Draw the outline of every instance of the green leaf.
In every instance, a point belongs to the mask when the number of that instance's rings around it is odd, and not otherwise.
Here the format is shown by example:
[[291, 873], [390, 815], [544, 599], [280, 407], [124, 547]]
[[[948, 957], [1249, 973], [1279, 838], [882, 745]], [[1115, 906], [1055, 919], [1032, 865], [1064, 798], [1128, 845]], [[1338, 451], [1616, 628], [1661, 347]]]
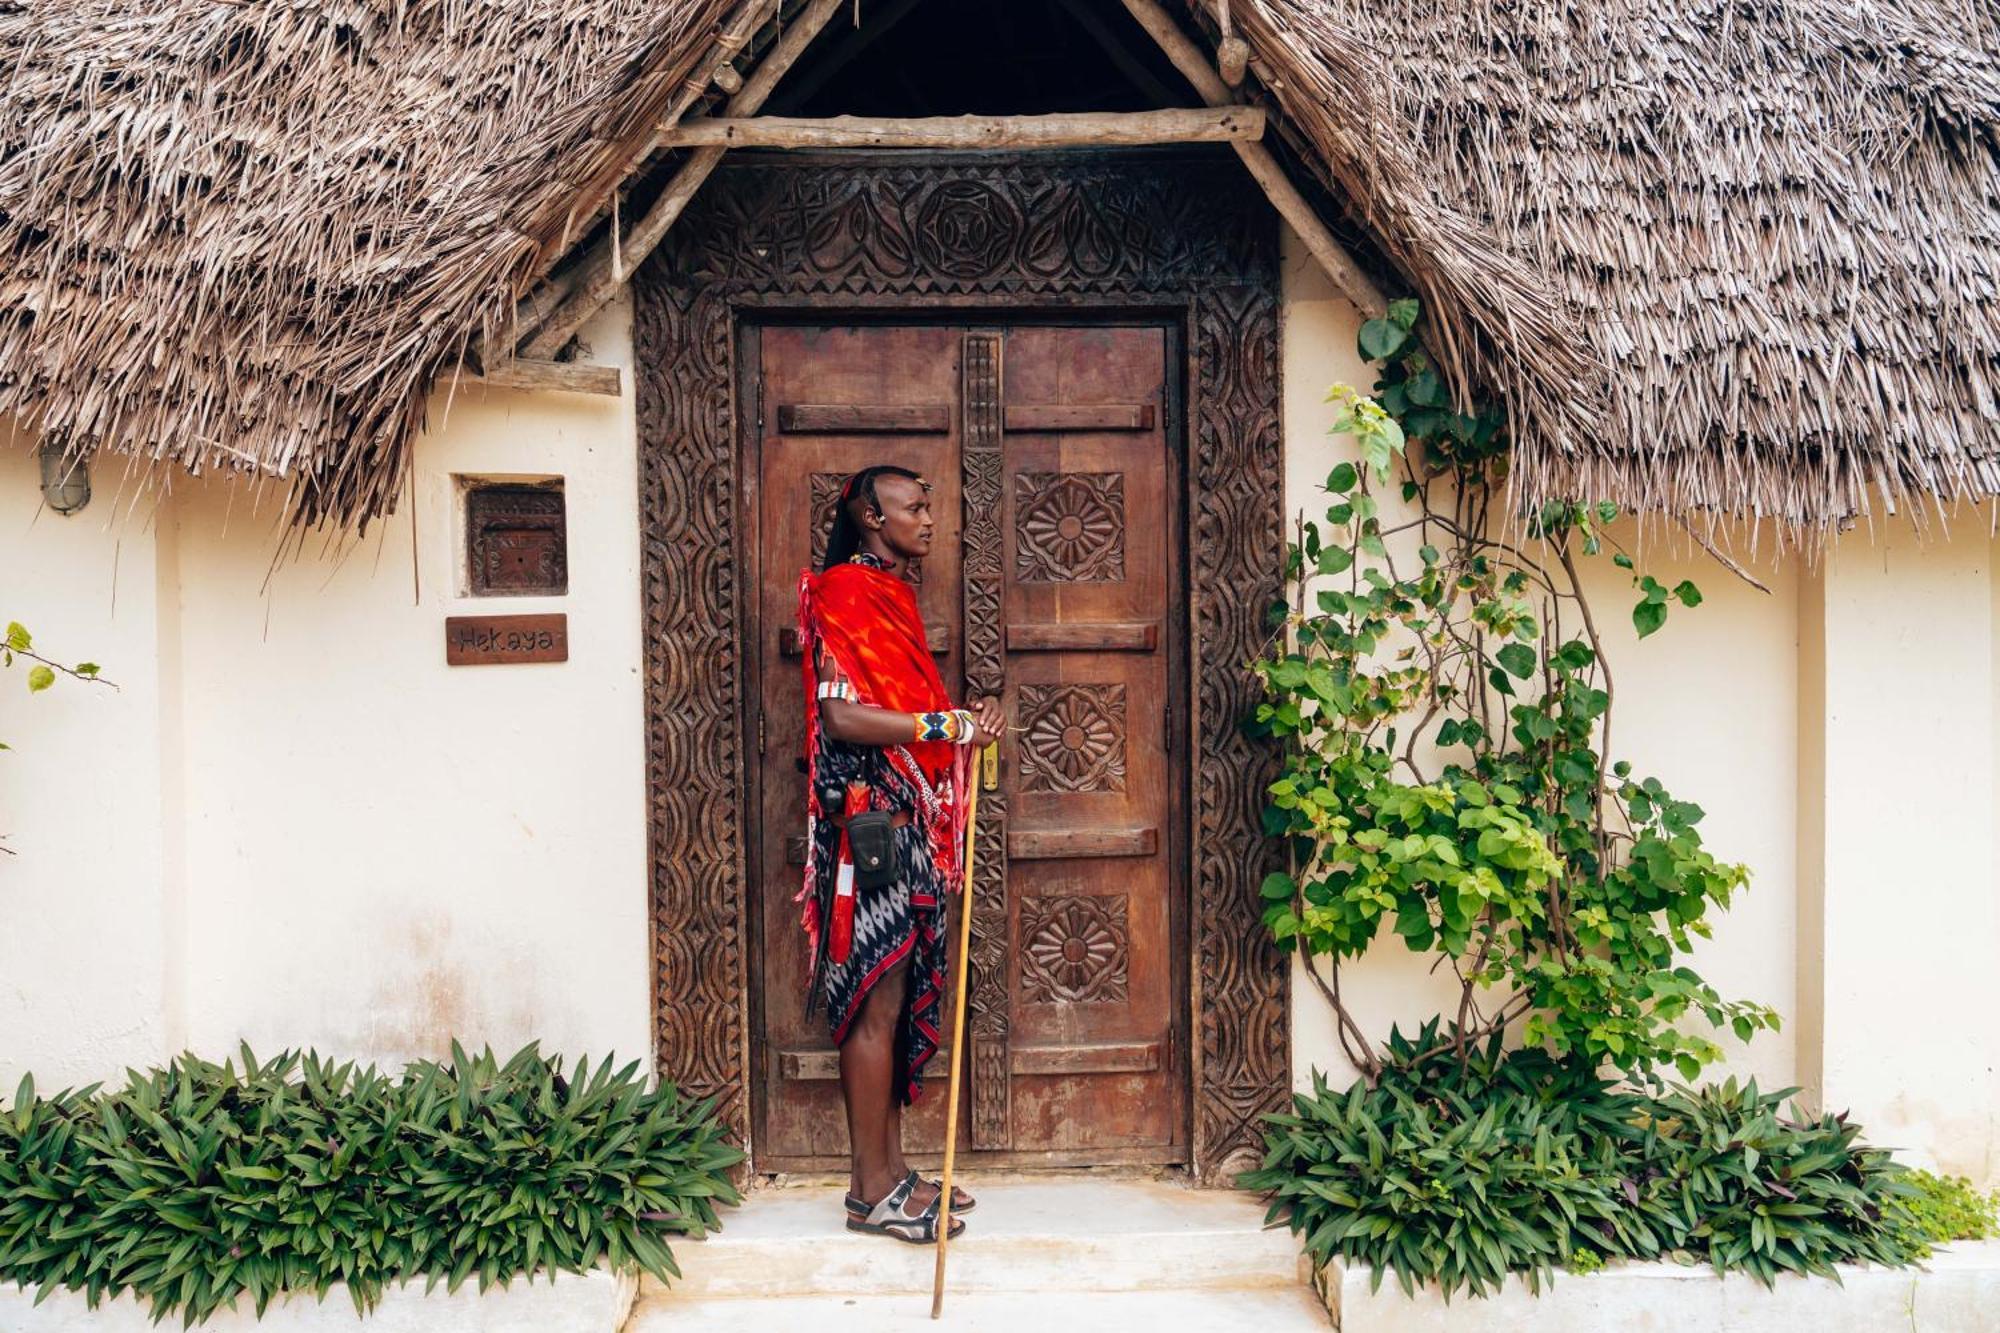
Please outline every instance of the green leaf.
[[44, 691], [52, 686], [56, 678], [55, 673], [49, 666], [38, 664], [31, 669], [27, 677], [27, 685], [30, 692]]
[[1643, 639], [1658, 630], [1665, 621], [1667, 614], [1667, 607], [1662, 603], [1650, 601], [1642, 601], [1633, 607], [1632, 618], [1639, 637]]
[[1317, 564], [1318, 571], [1323, 575], [1334, 575], [1344, 572], [1352, 566], [1354, 558], [1349, 549], [1343, 546], [1331, 545], [1321, 550]]
[[1699, 605], [1702, 600], [1702, 595], [1697, 587], [1691, 581], [1683, 580], [1673, 588], [1673, 595], [1681, 601], [1684, 606], [1691, 608]]
[[1404, 330], [1413, 330], [1420, 314], [1420, 302], [1415, 298], [1402, 298], [1388, 302], [1386, 318]]
[[94, 677], [98, 675], [101, 669], [99, 665], [93, 662], [81, 662], [74, 669], [78, 675], [86, 677]]
[[1418, 406], [1439, 409], [1449, 408], [1451, 395], [1441, 379], [1434, 371], [1427, 370], [1411, 379], [1407, 388], [1410, 401]]
[[9, 622], [6, 628], [5, 644], [8, 648], [17, 651], [26, 651], [32, 647], [32, 635], [18, 622]]
[[1629, 570], [1636, 568], [1630, 556], [1622, 552], [1617, 552], [1612, 555], [1613, 563], [1619, 567]]
[[1342, 462], [1331, 471], [1326, 481], [1326, 490], [1336, 494], [1345, 494], [1354, 488], [1358, 480], [1358, 474], [1353, 464]]
[[1371, 319], [1362, 324], [1358, 341], [1360, 354], [1368, 361], [1386, 361], [1404, 347], [1410, 336], [1408, 328], [1387, 319]]
[[1537, 664], [1536, 653], [1526, 645], [1521, 643], [1510, 643], [1498, 650], [1495, 656], [1502, 667], [1517, 678], [1526, 679], [1533, 673]]

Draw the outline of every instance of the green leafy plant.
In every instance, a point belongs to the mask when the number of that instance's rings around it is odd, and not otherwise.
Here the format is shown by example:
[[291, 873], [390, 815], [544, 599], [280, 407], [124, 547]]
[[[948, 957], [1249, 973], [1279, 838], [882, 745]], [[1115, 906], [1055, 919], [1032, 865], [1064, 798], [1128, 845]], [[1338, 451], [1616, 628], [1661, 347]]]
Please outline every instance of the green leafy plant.
[[[1702, 843], [1702, 809], [1620, 762], [1609, 765], [1613, 680], [1577, 563], [1604, 550], [1615, 505], [1554, 504], [1523, 518], [1521, 534], [1496, 535], [1490, 511], [1507, 444], [1496, 412], [1460, 413], [1417, 338], [1418, 306], [1403, 300], [1361, 330], [1362, 352], [1385, 361], [1375, 400], [1341, 384], [1330, 395], [1342, 408], [1333, 432], [1353, 437], [1361, 460], [1331, 470], [1323, 522], [1302, 522], [1288, 553], [1289, 599], [1273, 607], [1272, 649], [1254, 665], [1267, 692], [1250, 725], [1283, 746], [1283, 775], [1270, 787], [1264, 825], [1287, 849], [1287, 868], [1264, 881], [1265, 921], [1281, 948], [1304, 950], [1349, 1059], [1372, 1078], [1382, 1062], [1340, 994], [1340, 967], [1390, 931], [1411, 951], [1440, 957], [1461, 983], [1457, 1008], [1424, 1058], [1455, 1056], [1517, 1023], [1527, 1044], [1639, 1075], [1669, 1065], [1690, 1080], [1722, 1052], [1691, 1018], [1748, 1037], [1779, 1022], [1768, 1006], [1725, 999], [1685, 961], [1694, 941], [1748, 878], [1744, 867], [1718, 860]], [[1642, 636], [1660, 629], [1672, 600], [1691, 608], [1702, 599], [1692, 582], [1668, 589], [1615, 552], [1640, 595], [1632, 616]], [[1401, 468], [1400, 494], [1414, 515], [1386, 528], [1378, 496]]]
[[1274, 1116], [1264, 1165], [1239, 1183], [1272, 1193], [1271, 1220], [1287, 1219], [1318, 1266], [1338, 1257], [1371, 1265], [1376, 1287], [1392, 1272], [1406, 1292], [1422, 1281], [1483, 1296], [1519, 1272], [1536, 1291], [1557, 1267], [1585, 1273], [1618, 1258], [1706, 1259], [1721, 1271], [1745, 1271], [1768, 1285], [1778, 1272], [1829, 1273], [1841, 1261], [1907, 1264], [1923, 1252], [1897, 1221], [1907, 1175], [1840, 1117], [1788, 1119], [1779, 1111], [1785, 1096], [1734, 1082], [1649, 1097], [1539, 1049], [1504, 1052], [1497, 1033], [1461, 1061], [1426, 1060], [1441, 1038], [1436, 1019], [1412, 1040], [1393, 1033], [1377, 1078], [1335, 1093], [1319, 1074], [1288, 1115]]
[[84, 662], [72, 666], [42, 655], [34, 649], [32, 635], [20, 622], [10, 621], [0, 642], [0, 667], [13, 667], [19, 658], [30, 663], [26, 678], [27, 689], [34, 694], [52, 687], [59, 675], [66, 675], [79, 680], [107, 684], [99, 675], [100, 669], [96, 663]]
[[125, 1290], [150, 1303], [157, 1318], [178, 1310], [191, 1325], [246, 1294], [259, 1316], [280, 1292], [325, 1292], [343, 1282], [359, 1312], [372, 1307], [390, 1282], [421, 1276], [455, 1289], [472, 1277], [482, 1289], [522, 1274], [609, 1267], [678, 1277], [667, 1237], [703, 1234], [719, 1225], [714, 1205], [738, 1201], [726, 1173], [742, 1159], [705, 1103], [686, 1099], [670, 1084], [648, 1089], [636, 1066], [580, 1061], [570, 1076], [531, 1044], [502, 1064], [488, 1050], [475, 1057], [455, 1045], [450, 1063], [413, 1063], [398, 1077], [293, 1052], [260, 1062], [244, 1047], [240, 1066], [183, 1057], [166, 1068], [131, 1073], [125, 1087], [108, 1093], [93, 1087], [41, 1099], [25, 1078], [11, 1108], [0, 1110], [0, 1281], [84, 1291], [90, 1303]]
[[1892, 1206], [1890, 1222], [1901, 1232], [1907, 1244], [1924, 1256], [1930, 1254], [1936, 1245], [1959, 1240], [1983, 1240], [2000, 1236], [2000, 1190], [1982, 1193], [1964, 1176], [1941, 1176], [1925, 1170], [1913, 1170], [1905, 1178], [1908, 1189]]

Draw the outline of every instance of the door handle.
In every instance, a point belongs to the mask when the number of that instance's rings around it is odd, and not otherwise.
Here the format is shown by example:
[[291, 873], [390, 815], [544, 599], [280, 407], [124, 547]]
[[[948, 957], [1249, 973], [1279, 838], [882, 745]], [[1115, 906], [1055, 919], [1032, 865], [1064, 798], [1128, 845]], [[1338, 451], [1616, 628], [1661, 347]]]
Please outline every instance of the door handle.
[[981, 781], [983, 789], [988, 792], [997, 791], [1000, 785], [999, 746], [997, 742], [982, 748], [981, 753]]

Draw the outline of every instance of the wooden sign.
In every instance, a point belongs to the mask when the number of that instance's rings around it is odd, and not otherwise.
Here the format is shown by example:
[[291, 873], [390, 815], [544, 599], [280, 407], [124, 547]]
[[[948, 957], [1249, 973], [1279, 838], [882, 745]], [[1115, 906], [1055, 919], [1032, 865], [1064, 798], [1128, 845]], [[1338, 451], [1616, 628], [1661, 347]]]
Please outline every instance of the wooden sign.
[[446, 619], [446, 648], [448, 665], [475, 665], [562, 662], [568, 660], [567, 614], [454, 616]]

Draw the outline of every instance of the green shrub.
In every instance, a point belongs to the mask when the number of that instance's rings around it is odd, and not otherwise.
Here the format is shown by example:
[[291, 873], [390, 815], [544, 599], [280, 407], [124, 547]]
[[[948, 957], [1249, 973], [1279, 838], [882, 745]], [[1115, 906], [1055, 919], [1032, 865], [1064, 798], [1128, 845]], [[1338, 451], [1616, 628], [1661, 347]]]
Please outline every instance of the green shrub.
[[1339, 1257], [1372, 1265], [1377, 1286], [1391, 1269], [1407, 1292], [1423, 1281], [1484, 1296], [1517, 1271], [1536, 1289], [1558, 1267], [1587, 1272], [1608, 1259], [1669, 1257], [1748, 1272], [1768, 1285], [1779, 1271], [1828, 1273], [1837, 1262], [1862, 1260], [1898, 1266], [1921, 1256], [1891, 1210], [1909, 1188], [1885, 1153], [1865, 1147], [1843, 1116], [1791, 1121], [1779, 1113], [1785, 1096], [1735, 1082], [1650, 1096], [1603, 1079], [1585, 1064], [1532, 1049], [1502, 1054], [1496, 1038], [1461, 1062], [1419, 1058], [1439, 1045], [1435, 1021], [1413, 1040], [1393, 1033], [1380, 1080], [1335, 1093], [1317, 1072], [1311, 1093], [1297, 1095], [1293, 1114], [1271, 1117], [1264, 1165], [1239, 1183], [1272, 1196], [1271, 1220], [1286, 1218], [1318, 1265]]
[[183, 1057], [167, 1068], [133, 1073], [120, 1091], [91, 1088], [38, 1099], [29, 1078], [0, 1119], [0, 1281], [85, 1291], [90, 1303], [127, 1289], [151, 1303], [157, 1317], [178, 1309], [192, 1325], [247, 1292], [259, 1315], [280, 1292], [324, 1292], [342, 1281], [359, 1311], [373, 1306], [388, 1283], [421, 1275], [455, 1288], [475, 1275], [480, 1287], [539, 1271], [580, 1271], [604, 1261], [615, 1269], [678, 1277], [666, 1236], [701, 1234], [718, 1226], [714, 1203], [738, 1200], [725, 1172], [742, 1159], [708, 1109], [665, 1084], [649, 1092], [636, 1067], [580, 1062], [570, 1077], [531, 1045], [501, 1065], [488, 1050], [472, 1058], [454, 1043], [451, 1063], [412, 1063], [399, 1078], [294, 1052], [260, 1063], [245, 1046], [241, 1068]]
[[1958, 1240], [1979, 1240], [2000, 1236], [2000, 1191], [1983, 1193], [1974, 1188], [1969, 1179], [1961, 1176], [1940, 1176], [1922, 1169], [1906, 1174], [1907, 1191], [1895, 1201], [1890, 1218], [1891, 1225], [1899, 1229], [1907, 1245], [1927, 1256], [1935, 1245]]

